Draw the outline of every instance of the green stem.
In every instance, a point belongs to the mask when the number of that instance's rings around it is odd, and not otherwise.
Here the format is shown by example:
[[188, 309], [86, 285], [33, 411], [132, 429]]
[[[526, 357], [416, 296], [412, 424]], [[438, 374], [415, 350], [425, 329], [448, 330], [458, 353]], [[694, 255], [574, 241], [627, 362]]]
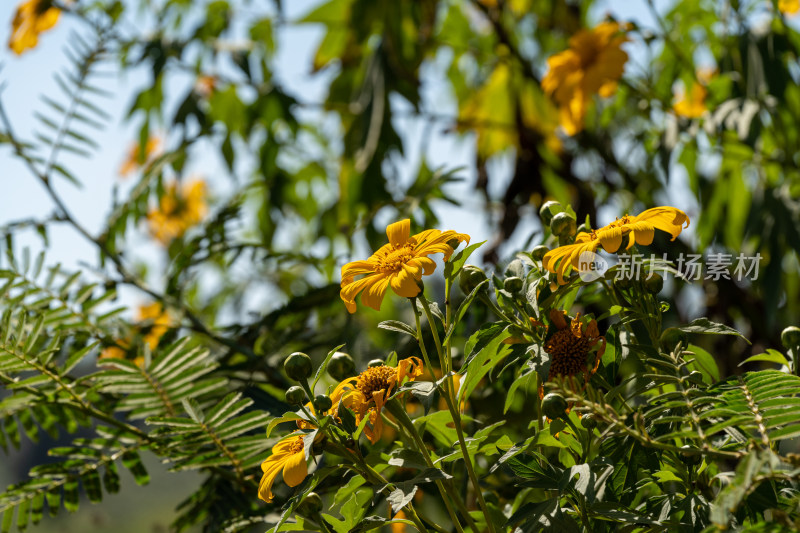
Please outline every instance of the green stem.
[[[417, 448], [423, 456], [428, 467], [435, 468], [435, 466], [429, 452], [422, 439], [402, 405], [398, 404], [395, 398], [386, 403], [387, 409], [407, 431], [414, 441]], [[448, 500], [448, 498], [452, 499], [456, 504], [469, 522], [469, 525], [475, 532], [476, 528], [463, 503], [454, 490], [447, 490], [444, 484], [441, 480], [436, 480], [435, 483], [444, 502], [453, 524], [459, 532], [463, 533], [463, 529], [453, 509]]]
[[460, 414], [453, 402], [451, 395], [451, 378], [445, 381], [445, 393], [444, 397], [454, 422], [459, 444], [468, 474], [475, 491], [477, 500], [481, 509], [484, 514], [488, 528], [491, 533], [495, 533], [495, 528], [490, 515], [481, 491], [479, 481], [473, 467], [467, 448], [461, 425], [461, 419]]
[[427, 317], [441, 361], [445, 365], [443, 368], [445, 390], [444, 396], [454, 422], [457, 433], [459, 444], [470, 479], [475, 491], [477, 500], [486, 520], [487, 525], [491, 533], [495, 533], [495, 528], [482, 494], [478, 478], [475, 472], [468, 452], [461, 425], [460, 413], [454, 402], [454, 397], [451, 372], [452, 368], [451, 354], [447, 351], [444, 355], [434, 319], [428, 303], [424, 295], [420, 295], [423, 308]]

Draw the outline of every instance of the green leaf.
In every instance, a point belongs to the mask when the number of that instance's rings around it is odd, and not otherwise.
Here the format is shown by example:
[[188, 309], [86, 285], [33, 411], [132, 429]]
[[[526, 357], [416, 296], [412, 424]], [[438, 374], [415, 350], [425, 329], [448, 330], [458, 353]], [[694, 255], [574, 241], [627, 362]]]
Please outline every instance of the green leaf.
[[676, 327], [676, 329], [689, 333], [713, 334], [728, 335], [734, 335], [743, 339], [751, 345], [750, 341], [735, 329], [725, 325], [713, 322], [704, 317], [702, 317], [692, 321], [690, 324]]
[[314, 392], [316, 385], [326, 369], [329, 362], [333, 355], [341, 349], [345, 344], [342, 344], [329, 351], [325, 359], [318, 369], [316, 373], [312, 384], [310, 388]]
[[406, 334], [416, 339], [417, 337], [417, 333], [415, 328], [403, 322], [395, 320], [387, 320], [379, 323], [378, 326], [379, 328], [398, 332]]
[[784, 355], [774, 349], [769, 348], [766, 353], [751, 356], [740, 363], [738, 366], [742, 366], [747, 363], [760, 361], [773, 363], [782, 365], [788, 368], [791, 365]]

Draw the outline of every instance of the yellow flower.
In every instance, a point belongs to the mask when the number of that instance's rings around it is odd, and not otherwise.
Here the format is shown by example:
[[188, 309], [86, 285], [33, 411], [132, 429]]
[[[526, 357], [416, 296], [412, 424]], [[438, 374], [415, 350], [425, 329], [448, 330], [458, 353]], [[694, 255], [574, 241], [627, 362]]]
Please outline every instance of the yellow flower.
[[778, 8], [781, 13], [789, 15], [793, 15], [800, 11], [800, 0], [778, 0]]
[[[136, 331], [143, 334], [141, 338], [151, 351], [156, 349], [161, 338], [173, 324], [172, 318], [159, 302], [139, 306], [135, 318], [137, 323]], [[99, 359], [127, 359], [131, 353], [133, 338], [118, 339], [115, 346], [106, 347], [100, 354]], [[144, 365], [144, 356], [136, 355], [132, 361], [140, 367]]]
[[333, 403], [332, 412], [337, 417], [340, 404], [345, 406], [354, 412], [357, 425], [367, 416], [368, 422], [364, 428], [364, 433], [373, 445], [380, 439], [383, 427], [381, 416], [381, 411], [389, 398], [406, 377], [412, 382], [423, 373], [423, 365], [419, 358], [411, 357], [398, 362], [398, 367], [384, 366], [370, 367], [357, 376], [344, 380], [337, 385], [330, 397]]
[[[582, 324], [580, 320], [580, 312], [568, 323], [566, 314], [562, 311], [552, 309], [549, 314], [551, 321], [557, 330], [545, 343], [545, 351], [550, 355], [551, 363], [546, 381], [551, 381], [551, 376], [563, 376], [572, 377], [580, 373], [584, 373], [584, 383], [587, 383], [598, 367], [606, 346], [605, 338], [600, 335], [596, 320], [592, 319], [588, 324]], [[591, 363], [588, 359], [590, 353], [596, 345], [600, 345], [594, 354]], [[544, 394], [543, 385], [538, 388], [540, 399]]]
[[697, 118], [703, 115], [707, 110], [705, 103], [705, 99], [707, 95], [707, 89], [701, 84], [695, 81], [687, 95], [683, 90], [678, 95], [678, 101], [673, 104], [673, 109], [678, 116], [689, 118]]
[[276, 444], [272, 449], [272, 455], [261, 464], [263, 475], [259, 484], [258, 493], [259, 498], [268, 503], [272, 502], [274, 496], [271, 489], [274, 482], [279, 472], [283, 469], [283, 481], [290, 487], [294, 487], [300, 484], [308, 474], [304, 444], [304, 434], [294, 434]]
[[[431, 275], [435, 269], [435, 262], [426, 256], [437, 253], [443, 253], [446, 262], [454, 251], [448, 242], [469, 242], [470, 236], [450, 230], [444, 231], [430, 229], [410, 237], [410, 220], [406, 219], [389, 225], [386, 229], [389, 243], [383, 246], [366, 261], [356, 261], [348, 263], [342, 267], [342, 278], [340, 295], [350, 313], [354, 313], [356, 309], [355, 297], [363, 291], [362, 303], [378, 311], [388, 286], [397, 294], [404, 297], [416, 297], [421, 290], [417, 283], [423, 275]], [[365, 276], [355, 281], [355, 276], [365, 274]]]
[[57, 8], [52, 6], [52, 0], [29, 0], [18, 5], [12, 23], [12, 30], [8, 45], [15, 54], [20, 55], [27, 50], [37, 47], [39, 34], [50, 29], [57, 23], [61, 11]]
[[159, 207], [150, 211], [147, 216], [151, 234], [164, 245], [168, 245], [173, 239], [180, 237], [191, 227], [201, 221], [207, 212], [206, 193], [206, 183], [201, 180], [195, 180], [184, 184], [180, 189], [175, 181], [167, 185], [163, 195], [160, 199]]
[[617, 90], [617, 82], [621, 78], [628, 55], [621, 49], [621, 45], [628, 40], [616, 22], [605, 22], [590, 30], [582, 29], [569, 39], [569, 49], [550, 57], [547, 62], [549, 70], [542, 80], [542, 89], [553, 96], [559, 108], [561, 126], [568, 135], [574, 135], [583, 129], [588, 104], [593, 94], [598, 94], [602, 97], [610, 97]]
[[119, 170], [119, 174], [124, 177], [128, 175], [140, 167], [149, 163], [157, 152], [160, 146], [160, 139], [154, 136], [147, 139], [144, 152], [144, 158], [140, 160], [140, 145], [138, 142], [131, 145], [127, 156]]
[[601, 244], [608, 253], [615, 253], [623, 243], [623, 237], [628, 236], [627, 249], [631, 248], [635, 243], [646, 246], [653, 242], [655, 228], [671, 234], [671, 240], [675, 240], [684, 227], [688, 227], [690, 221], [687, 215], [679, 209], [672, 207], [655, 207], [635, 216], [626, 215], [599, 229], [593, 230], [589, 233], [582, 232], [577, 235], [574, 244], [566, 245], [547, 252], [543, 258], [543, 267], [553, 273], [558, 272], [558, 284], [567, 284], [563, 276], [570, 266], [578, 270], [580, 255], [584, 252], [594, 252]]

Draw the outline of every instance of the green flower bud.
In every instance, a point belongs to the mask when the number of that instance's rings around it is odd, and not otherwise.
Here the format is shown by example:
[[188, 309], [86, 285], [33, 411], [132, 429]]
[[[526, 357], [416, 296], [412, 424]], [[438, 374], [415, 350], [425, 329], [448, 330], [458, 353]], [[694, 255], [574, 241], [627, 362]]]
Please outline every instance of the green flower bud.
[[593, 430], [597, 425], [597, 421], [596, 417], [592, 414], [586, 414], [581, 417], [581, 426], [589, 430]]
[[313, 516], [318, 514], [322, 509], [322, 501], [320, 496], [314, 492], [310, 492], [297, 507], [298, 512], [307, 516]]
[[546, 254], [549, 250], [548, 246], [540, 245], [532, 249], [531, 255], [534, 260], [541, 261]]
[[559, 202], [555, 201], [548, 201], [543, 204], [540, 209], [539, 214], [543, 226], [549, 226], [554, 215], [563, 211], [563, 207]]
[[292, 405], [298, 405], [302, 404], [306, 397], [305, 391], [299, 386], [293, 386], [286, 390], [285, 396], [286, 402]]
[[688, 346], [688, 335], [684, 332], [676, 328], [668, 328], [662, 332], [659, 341], [659, 343], [665, 352], [671, 352], [677, 345], [679, 341], [684, 348]]
[[369, 368], [383, 366], [385, 365], [385, 362], [381, 359], [374, 359], [369, 361], [367, 365]]
[[782, 331], [781, 336], [781, 341], [783, 345], [786, 349], [792, 349], [800, 346], [800, 328], [793, 326], [789, 326]]
[[288, 377], [293, 380], [300, 381], [308, 378], [312, 373], [312, 363], [309, 356], [301, 352], [295, 352], [288, 356], [284, 362], [284, 369]]
[[560, 418], [565, 415], [568, 406], [566, 400], [561, 395], [554, 393], [545, 394], [541, 404], [543, 413], [547, 418], [554, 419]]
[[517, 277], [510, 277], [505, 279], [504, 284], [504, 289], [513, 294], [518, 292], [523, 289], [524, 282], [521, 278]]
[[335, 352], [328, 363], [327, 370], [328, 374], [336, 380], [341, 381], [355, 375], [356, 374], [354, 361], [350, 355], [343, 352]]
[[553, 234], [562, 237], [568, 237], [576, 235], [577, 229], [576, 220], [568, 213], [562, 212], [555, 215], [550, 222], [550, 227]]
[[330, 397], [324, 394], [320, 394], [315, 397], [313, 403], [314, 408], [317, 413], [320, 414], [324, 413], [331, 409], [332, 405], [332, 401]]
[[483, 270], [474, 265], [465, 265], [459, 273], [459, 286], [464, 294], [468, 295], [483, 281], [487, 279], [487, 277]]
[[652, 294], [658, 294], [663, 288], [664, 282], [662, 277], [659, 273], [651, 272], [645, 280], [645, 286], [646, 290]]
[[700, 450], [694, 446], [688, 444], [681, 447], [683, 459], [686, 464], [690, 466], [695, 466], [699, 464], [702, 460], [702, 456]]

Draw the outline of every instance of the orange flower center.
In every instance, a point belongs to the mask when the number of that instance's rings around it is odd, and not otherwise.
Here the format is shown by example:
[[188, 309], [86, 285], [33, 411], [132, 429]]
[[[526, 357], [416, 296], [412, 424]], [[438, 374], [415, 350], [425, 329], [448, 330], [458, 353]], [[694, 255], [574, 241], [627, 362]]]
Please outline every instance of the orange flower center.
[[304, 442], [303, 437], [297, 437], [295, 441], [292, 444], [289, 450], [291, 454], [295, 454], [301, 452], [304, 448]]
[[377, 269], [379, 272], [386, 273], [398, 272], [403, 267], [401, 266], [414, 258], [413, 247], [413, 243], [409, 242], [399, 247], [395, 247], [392, 251], [380, 258]]
[[626, 215], [619, 219], [618, 219], [611, 223], [597, 230], [593, 230], [590, 235], [592, 240], [598, 240], [597, 232], [606, 230], [627, 225], [630, 221], [630, 216]]
[[369, 368], [360, 374], [357, 378], [356, 388], [370, 401], [373, 397], [373, 393], [382, 390], [388, 391], [390, 384], [390, 380], [396, 373], [396, 369], [389, 366], [378, 366]]
[[577, 337], [569, 327], [560, 330], [554, 334], [545, 346], [545, 350], [551, 357], [550, 375], [572, 376], [586, 369], [587, 363], [587, 356], [591, 347], [589, 339], [585, 336]]

